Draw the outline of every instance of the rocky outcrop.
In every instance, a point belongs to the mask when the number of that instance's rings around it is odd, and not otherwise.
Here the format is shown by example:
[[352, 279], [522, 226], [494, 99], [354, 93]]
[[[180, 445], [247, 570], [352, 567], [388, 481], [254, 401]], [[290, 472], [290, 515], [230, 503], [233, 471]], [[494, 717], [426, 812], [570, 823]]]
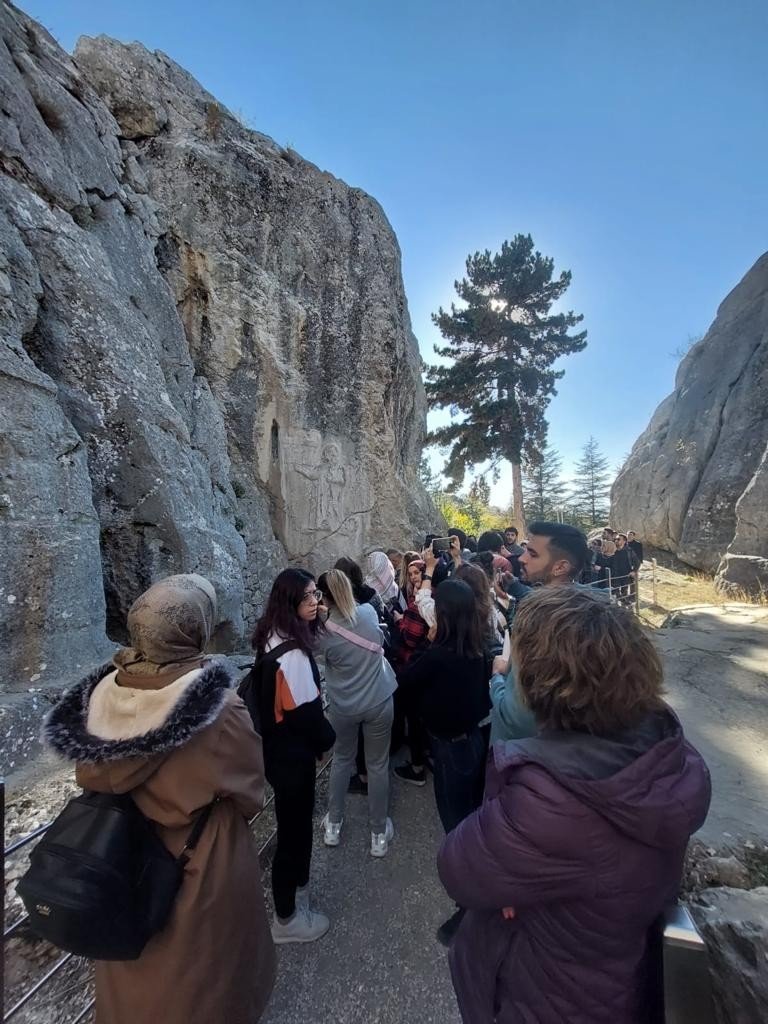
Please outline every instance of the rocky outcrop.
[[90, 663], [121, 639], [126, 608], [153, 579], [170, 572], [197, 570], [214, 579], [221, 601], [218, 647], [232, 647], [245, 633], [275, 572], [289, 561], [322, 568], [342, 552], [358, 556], [375, 543], [401, 543], [427, 527], [430, 508], [416, 477], [426, 418], [418, 352], [410, 327], [396, 239], [376, 201], [244, 127], [167, 56], [104, 39], [81, 40], [73, 62], [43, 29], [7, 3], [0, 8], [0, 511], [4, 557], [0, 562], [0, 641], [5, 687], [22, 691]]
[[706, 943], [712, 982], [713, 996], [718, 1024], [762, 1024], [768, 1017], [768, 887], [749, 890], [722, 888], [704, 890], [690, 907], [699, 930]]
[[768, 396], [768, 254], [763, 255], [721, 305], [711, 329], [684, 357], [677, 373], [675, 391], [662, 402], [630, 454], [613, 487], [611, 519], [617, 526], [639, 530], [649, 543], [673, 552], [686, 563], [708, 572], [717, 572], [722, 587], [756, 593], [768, 587]]

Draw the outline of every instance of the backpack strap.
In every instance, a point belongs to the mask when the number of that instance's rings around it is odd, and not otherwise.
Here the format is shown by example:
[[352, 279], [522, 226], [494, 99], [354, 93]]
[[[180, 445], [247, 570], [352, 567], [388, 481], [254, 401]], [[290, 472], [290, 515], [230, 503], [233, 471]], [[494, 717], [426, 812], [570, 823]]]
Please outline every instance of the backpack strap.
[[183, 868], [189, 862], [189, 855], [195, 848], [200, 838], [209, 819], [215, 805], [220, 801], [221, 797], [217, 796], [199, 814], [189, 834], [185, 844], [177, 860], [178, 865]]
[[266, 659], [273, 660], [277, 659], [284, 654], [291, 650], [298, 649], [299, 645], [297, 641], [293, 640], [287, 640], [274, 648], [265, 652], [257, 658], [257, 661], [261, 661]]

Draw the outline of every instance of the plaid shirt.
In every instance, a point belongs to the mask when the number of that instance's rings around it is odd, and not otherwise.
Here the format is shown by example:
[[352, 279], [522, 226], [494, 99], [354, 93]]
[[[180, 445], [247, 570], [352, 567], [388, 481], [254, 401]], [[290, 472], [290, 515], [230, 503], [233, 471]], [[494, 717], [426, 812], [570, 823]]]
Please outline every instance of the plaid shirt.
[[415, 600], [411, 599], [402, 617], [397, 624], [401, 639], [400, 660], [401, 664], [407, 664], [415, 650], [422, 647], [428, 631], [428, 625], [418, 612]]

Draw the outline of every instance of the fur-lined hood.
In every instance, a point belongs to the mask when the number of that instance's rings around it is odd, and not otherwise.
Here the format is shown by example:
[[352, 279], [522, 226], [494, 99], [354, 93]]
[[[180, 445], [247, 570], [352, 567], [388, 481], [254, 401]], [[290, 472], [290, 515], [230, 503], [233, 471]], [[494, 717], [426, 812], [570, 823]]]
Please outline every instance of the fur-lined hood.
[[[112, 692], [115, 668], [111, 663], [103, 665], [67, 691], [46, 717], [43, 727], [43, 741], [62, 757], [75, 762], [90, 764], [166, 754], [183, 745], [194, 735], [213, 723], [222, 711], [234, 681], [225, 665], [218, 661], [213, 661], [168, 687], [166, 705], [157, 699], [164, 691], [139, 690], [120, 688], [138, 705], [133, 727], [127, 735], [114, 728], [110, 718], [115, 698]], [[99, 703], [98, 731], [93, 733], [95, 714], [92, 698]], [[150, 727], [142, 732], [141, 721], [146, 721]]]

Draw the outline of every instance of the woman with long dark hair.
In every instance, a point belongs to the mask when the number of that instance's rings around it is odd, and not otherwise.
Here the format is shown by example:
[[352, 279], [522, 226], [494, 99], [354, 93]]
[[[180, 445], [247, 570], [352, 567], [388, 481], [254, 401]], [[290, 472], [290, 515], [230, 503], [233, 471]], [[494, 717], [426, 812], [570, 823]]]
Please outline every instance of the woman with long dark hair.
[[[474, 595], [468, 584], [460, 580], [447, 579], [435, 590], [436, 635], [431, 647], [409, 665], [400, 676], [400, 684], [406, 696], [419, 710], [427, 730], [434, 763], [434, 785], [437, 808], [445, 831], [449, 832], [482, 804], [485, 761], [487, 748], [481, 727], [490, 712], [489, 684], [490, 664], [484, 653], [483, 638]], [[439, 940], [447, 944], [461, 921], [460, 910], [438, 929]]]
[[309, 880], [313, 833], [316, 763], [333, 745], [336, 734], [322, 711], [318, 671], [313, 655], [318, 632], [323, 628], [317, 616], [321, 594], [312, 575], [304, 570], [289, 567], [276, 577], [264, 613], [255, 627], [253, 642], [257, 660], [253, 671], [258, 690], [259, 726], [263, 740], [266, 777], [273, 787], [277, 827], [277, 845], [272, 867], [272, 883], [275, 911], [272, 933], [275, 943], [308, 942], [321, 938], [329, 928], [328, 918], [310, 909]]

